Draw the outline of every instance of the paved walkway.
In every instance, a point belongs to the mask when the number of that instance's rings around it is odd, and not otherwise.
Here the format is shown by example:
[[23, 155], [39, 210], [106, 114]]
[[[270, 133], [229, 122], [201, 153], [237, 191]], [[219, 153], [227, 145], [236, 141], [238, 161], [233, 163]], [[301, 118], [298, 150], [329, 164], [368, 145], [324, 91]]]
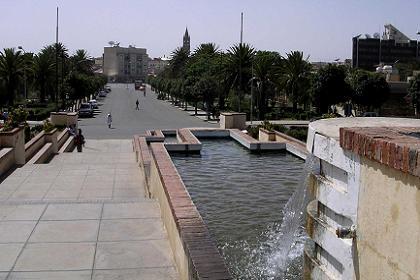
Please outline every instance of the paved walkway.
[[[79, 120], [79, 126], [82, 130], [86, 138], [95, 139], [130, 139], [136, 134], [141, 134], [150, 129], [173, 129], [191, 127], [218, 127], [218, 124], [210, 124], [193, 116], [188, 113], [173, 106], [167, 101], [157, 100], [155, 93], [151, 91], [148, 85], [146, 91], [146, 97], [143, 92], [134, 90], [134, 84], [111, 84], [112, 91], [104, 98], [98, 100], [100, 105], [97, 113], [94, 118], [84, 118]], [[113, 129], [108, 129], [106, 122], [106, 115], [111, 112], [113, 119]], [[140, 103], [140, 110], [135, 110], [137, 98]]]
[[56, 156], [49, 164], [27, 165], [15, 171], [0, 184], [0, 279], [157, 279], [178, 279], [166, 233], [161, 220], [159, 206], [156, 201], [145, 198], [143, 180], [135, 163], [131, 140], [88, 140], [83, 153], [67, 153]]

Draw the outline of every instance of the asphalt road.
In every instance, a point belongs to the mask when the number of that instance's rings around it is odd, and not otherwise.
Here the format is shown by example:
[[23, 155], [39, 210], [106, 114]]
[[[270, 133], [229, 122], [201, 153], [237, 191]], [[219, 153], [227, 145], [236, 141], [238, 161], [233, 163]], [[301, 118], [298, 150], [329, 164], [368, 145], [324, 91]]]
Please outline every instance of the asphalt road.
[[[141, 134], [150, 129], [174, 129], [186, 127], [218, 127], [214, 124], [210, 124], [195, 117], [189, 116], [187, 112], [181, 110], [171, 105], [167, 101], [157, 100], [155, 93], [151, 91], [149, 86], [146, 90], [146, 97], [142, 92], [134, 90], [134, 84], [111, 84], [112, 91], [108, 93], [107, 97], [98, 99], [99, 107], [93, 118], [83, 118], [79, 119], [79, 128], [81, 128], [85, 137], [89, 139], [129, 139], [136, 134]], [[106, 121], [108, 112], [112, 114], [113, 119], [112, 128], [108, 128]], [[140, 110], [136, 110], [136, 100], [138, 99], [140, 103]]]

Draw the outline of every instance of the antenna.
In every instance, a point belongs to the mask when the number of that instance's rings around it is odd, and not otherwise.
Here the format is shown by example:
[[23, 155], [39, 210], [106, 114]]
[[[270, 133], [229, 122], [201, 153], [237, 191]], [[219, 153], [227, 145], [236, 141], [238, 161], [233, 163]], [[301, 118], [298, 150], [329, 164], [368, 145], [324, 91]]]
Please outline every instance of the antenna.
[[244, 43], [243, 42], [243, 12], [241, 12], [241, 24], [240, 39], [240, 44]]

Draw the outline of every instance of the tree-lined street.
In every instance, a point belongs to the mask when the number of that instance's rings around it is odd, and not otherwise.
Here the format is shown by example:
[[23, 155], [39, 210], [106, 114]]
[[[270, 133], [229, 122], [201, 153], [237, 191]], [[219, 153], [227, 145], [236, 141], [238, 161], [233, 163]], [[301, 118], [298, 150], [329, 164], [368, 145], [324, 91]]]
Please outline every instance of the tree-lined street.
[[[186, 127], [216, 127], [217, 125], [207, 123], [195, 117], [189, 116], [188, 113], [173, 106], [169, 103], [161, 100], [157, 100], [155, 93], [150, 90], [150, 87], [146, 87], [146, 96], [140, 91], [136, 91], [133, 84], [111, 84], [112, 91], [108, 94], [106, 98], [99, 100], [99, 113], [95, 114], [94, 118], [84, 118], [79, 120], [79, 126], [83, 131], [84, 136], [91, 139], [129, 139], [135, 134], [141, 134], [150, 129], [172, 129]], [[106, 123], [107, 113], [111, 113], [113, 120], [112, 127], [110, 130]], [[140, 110], [136, 110], [136, 101], [138, 98]]]

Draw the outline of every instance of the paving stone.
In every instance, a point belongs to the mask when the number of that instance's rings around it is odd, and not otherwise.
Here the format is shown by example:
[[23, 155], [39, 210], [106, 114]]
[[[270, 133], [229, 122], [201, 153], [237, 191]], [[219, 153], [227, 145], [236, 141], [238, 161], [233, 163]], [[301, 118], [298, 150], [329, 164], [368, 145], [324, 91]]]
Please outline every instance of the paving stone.
[[29, 240], [29, 242], [92, 242], [97, 240], [97, 236], [99, 224], [99, 220], [83, 220], [79, 221], [41, 221], [39, 222]]
[[112, 187], [107, 187], [109, 188], [85, 188], [80, 191], [79, 199], [111, 199], [112, 197], [112, 191], [113, 193]]
[[47, 193], [47, 189], [18, 189], [8, 198], [11, 200], [41, 200], [45, 195]]
[[95, 269], [127, 269], [136, 268], [159, 267], [173, 266], [171, 251], [168, 240], [147, 240], [149, 241], [117, 242], [104, 242], [106, 243], [99, 242], [97, 246], [95, 265]]
[[36, 224], [36, 221], [2, 221], [0, 224], [0, 243], [19, 242], [26, 242], [30, 235]]
[[32, 244], [27, 244], [17, 262], [14, 271], [38, 271], [61, 270], [84, 270], [91, 269], [92, 267], [95, 249], [95, 243], [34, 243]]
[[119, 270], [94, 270], [93, 275], [93, 280], [118, 280], [122, 279], [127, 280], [139, 280], [137, 279], [146, 280], [173, 280], [178, 279], [178, 275], [176, 270], [172, 267], [165, 268], [155, 268], [141, 269]]
[[38, 221], [43, 212], [46, 207], [45, 205], [3, 205], [1, 206], [0, 207], [0, 220], [5, 221], [10, 221], [29, 220]]
[[162, 239], [166, 237], [162, 223], [160, 219], [124, 219], [120, 220], [102, 220], [99, 235], [99, 241], [122, 241], [127, 240], [131, 241], [153, 239]]
[[44, 214], [40, 220], [70, 220], [93, 219], [99, 219], [101, 214], [102, 204], [94, 204], [79, 203], [75, 204], [50, 204], [47, 208]]
[[140, 197], [144, 197], [144, 191], [143, 191], [139, 188], [115, 188], [114, 190], [113, 197], [116, 198], [125, 198]]
[[58, 280], [56, 279], [65, 280], [91, 280], [91, 270], [86, 270], [84, 271], [60, 271], [38, 272], [12, 272], [7, 280], [36, 280], [34, 279], [41, 280]]
[[0, 244], [0, 271], [9, 271], [13, 266], [20, 252], [24, 245], [24, 243], [19, 243], [21, 244], [14, 243], [16, 244]]
[[105, 204], [103, 212], [103, 219], [113, 219], [134, 218], [160, 218], [161, 214], [160, 215], [160, 210], [157, 202], [152, 203], [150, 202], [145, 202], [143, 203], [131, 203], [117, 204], [119, 203], [111, 204]]

